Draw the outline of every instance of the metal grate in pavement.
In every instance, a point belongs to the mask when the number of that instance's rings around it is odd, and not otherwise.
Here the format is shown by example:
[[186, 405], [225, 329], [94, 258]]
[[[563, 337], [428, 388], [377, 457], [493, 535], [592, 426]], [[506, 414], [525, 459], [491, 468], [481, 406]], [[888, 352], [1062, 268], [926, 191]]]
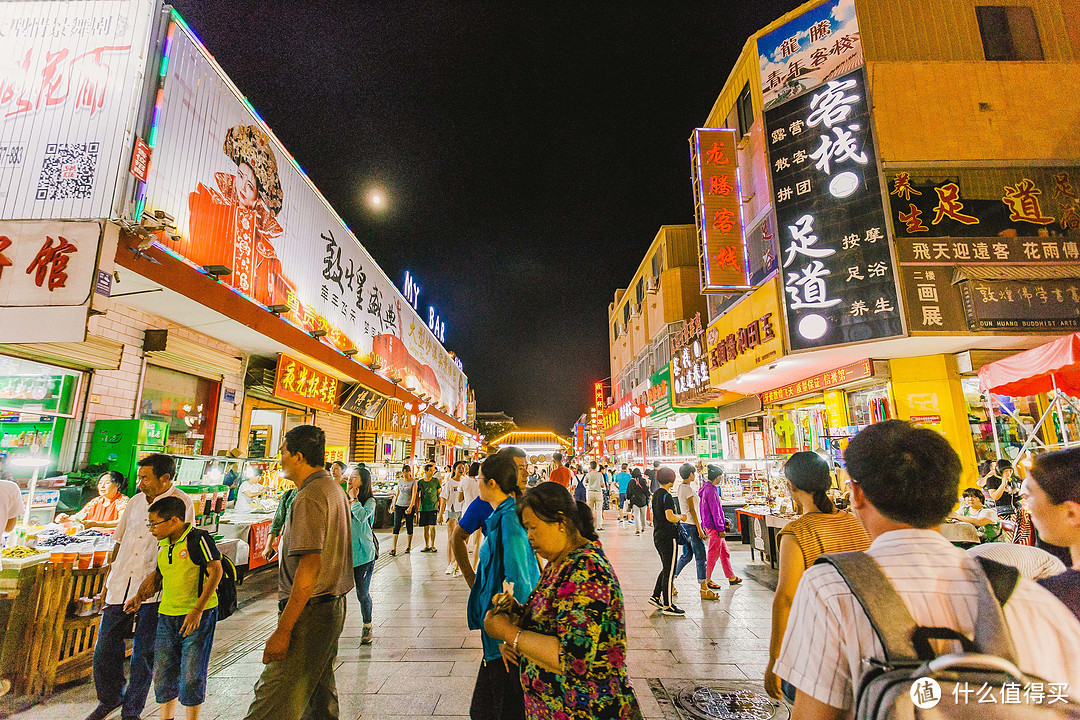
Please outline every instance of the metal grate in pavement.
[[648, 684], [661, 709], [665, 720], [789, 720], [790, 712], [788, 706], [767, 696], [759, 684], [745, 681], [703, 681], [660, 679], [649, 679]]
[[263, 648], [266, 641], [273, 632], [277, 624], [277, 615], [270, 615], [265, 619], [252, 623], [247, 629], [232, 645], [227, 651], [212, 658], [209, 667], [209, 674], [212, 675], [234, 664], [251, 652]]

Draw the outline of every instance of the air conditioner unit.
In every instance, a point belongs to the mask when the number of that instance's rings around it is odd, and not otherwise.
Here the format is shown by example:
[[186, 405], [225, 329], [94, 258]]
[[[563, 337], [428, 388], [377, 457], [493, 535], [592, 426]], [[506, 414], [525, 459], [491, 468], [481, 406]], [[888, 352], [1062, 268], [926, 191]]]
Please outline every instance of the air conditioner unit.
[[647, 279], [646, 288], [647, 293], [652, 294], [656, 294], [659, 290], [659, 279], [655, 277], [651, 277]]
[[639, 317], [641, 313], [641, 308], [639, 304], [632, 306], [630, 315], [632, 319], [633, 318]]

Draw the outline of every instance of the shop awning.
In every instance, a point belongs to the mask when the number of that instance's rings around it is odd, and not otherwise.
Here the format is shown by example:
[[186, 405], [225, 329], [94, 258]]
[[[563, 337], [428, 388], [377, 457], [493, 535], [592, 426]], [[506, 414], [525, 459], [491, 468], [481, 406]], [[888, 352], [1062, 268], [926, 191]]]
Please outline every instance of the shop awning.
[[1069, 395], [1080, 396], [1080, 333], [1075, 333], [1046, 344], [988, 364], [978, 370], [981, 388], [997, 394], [1018, 397], [1035, 395], [1048, 392], [1056, 388]]

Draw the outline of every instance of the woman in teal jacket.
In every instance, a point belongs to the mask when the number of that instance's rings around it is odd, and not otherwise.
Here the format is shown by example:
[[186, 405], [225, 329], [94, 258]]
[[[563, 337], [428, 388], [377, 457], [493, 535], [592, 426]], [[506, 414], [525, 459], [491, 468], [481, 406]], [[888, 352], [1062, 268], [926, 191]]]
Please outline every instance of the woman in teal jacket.
[[376, 509], [376, 502], [373, 496], [369, 470], [365, 466], [354, 469], [349, 478], [348, 490], [352, 501], [350, 511], [351, 519], [352, 552], [355, 586], [362, 613], [363, 623], [361, 644], [370, 644], [372, 640], [372, 602], [369, 590], [376, 555], [373, 526]]
[[507, 720], [524, 719], [524, 703], [516, 657], [503, 658], [502, 642], [489, 636], [483, 628], [485, 615], [493, 606], [493, 596], [504, 592], [504, 581], [514, 584], [512, 594], [517, 603], [525, 604], [539, 579], [539, 564], [516, 512], [516, 496], [519, 491], [517, 466], [511, 454], [502, 452], [487, 458], [482, 465], [479, 485], [481, 498], [495, 509], [486, 520], [486, 539], [479, 552], [476, 574], [468, 604], [468, 622], [470, 629], [481, 629], [483, 656], [472, 698], [470, 714], [473, 719], [487, 718]]

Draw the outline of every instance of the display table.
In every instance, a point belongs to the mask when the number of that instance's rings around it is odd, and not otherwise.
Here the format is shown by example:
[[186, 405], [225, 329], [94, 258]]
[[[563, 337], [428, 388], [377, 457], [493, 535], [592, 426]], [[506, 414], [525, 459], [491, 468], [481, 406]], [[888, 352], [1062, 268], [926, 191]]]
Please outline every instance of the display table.
[[961, 521], [943, 523], [939, 528], [939, 532], [947, 539], [951, 542], [955, 543], [972, 544], [978, 544], [981, 542], [975, 526], [969, 523]]
[[784, 526], [794, 518], [772, 514], [766, 507], [749, 507], [736, 510], [736, 515], [738, 519], [738, 527], [742, 542], [750, 547], [751, 558], [753, 562], [755, 551], [759, 553], [762, 560], [767, 560], [774, 569], [778, 566], [778, 548], [776, 540], [776, 536]]
[[235, 539], [244, 543], [238, 546], [234, 562], [238, 566], [247, 566], [250, 571], [267, 564], [264, 554], [269, 538], [270, 528], [273, 522], [273, 515], [266, 513], [227, 513], [222, 516], [218, 528], [218, 533], [226, 539]]

